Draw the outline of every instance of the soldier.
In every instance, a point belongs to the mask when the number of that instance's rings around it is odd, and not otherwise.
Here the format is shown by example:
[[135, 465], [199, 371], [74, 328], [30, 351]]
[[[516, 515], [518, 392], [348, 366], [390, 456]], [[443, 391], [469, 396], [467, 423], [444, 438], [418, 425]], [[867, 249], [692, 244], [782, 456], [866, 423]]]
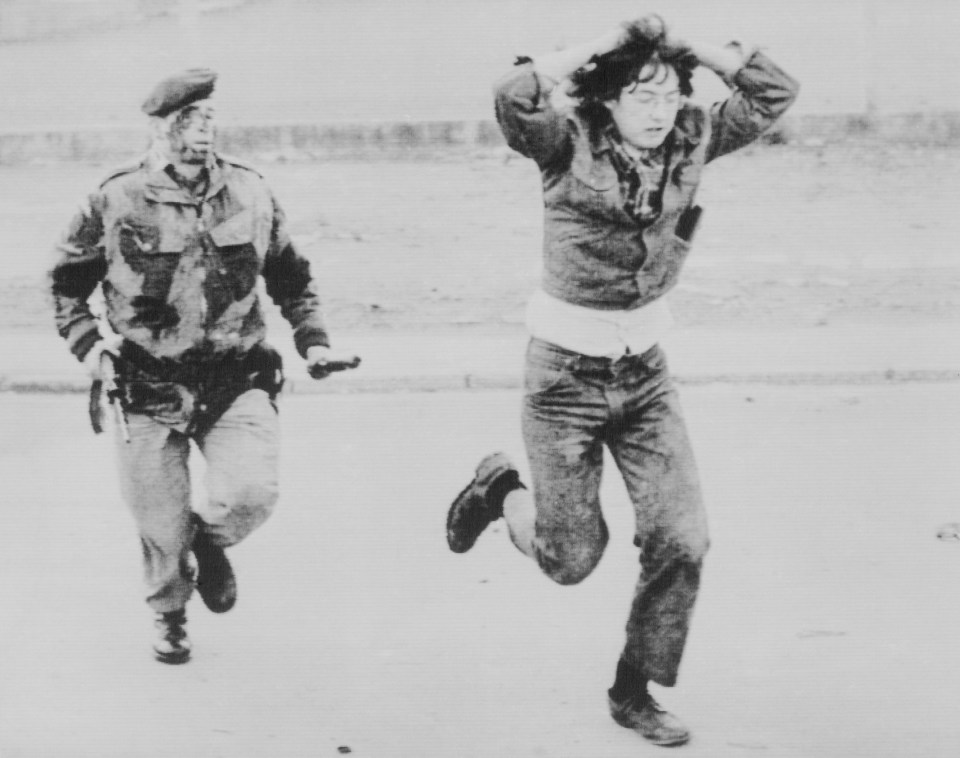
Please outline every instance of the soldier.
[[[279, 431], [276, 399], [282, 380], [279, 354], [265, 343], [265, 324], [256, 289], [258, 275], [292, 327], [296, 348], [316, 379], [359, 363], [359, 358], [331, 350], [309, 266], [290, 240], [283, 213], [262, 176], [253, 167], [215, 152], [214, 71], [191, 69], [161, 82], [141, 106], [152, 126], [152, 143], [146, 156], [109, 174], [73, 219], [59, 245], [50, 276], [57, 329], [97, 384], [108, 369], [115, 382], [124, 435], [116, 435], [121, 492], [134, 517], [141, 541], [148, 604], [156, 613], [155, 659], [165, 663], [183, 663], [190, 657], [185, 608], [195, 586], [208, 609], [221, 614], [236, 603], [236, 580], [224, 549], [239, 542], [265, 521], [277, 501]], [[205, 457], [207, 501], [192, 511], [188, 463], [191, 439]], [[106, 325], [96, 319], [88, 300], [100, 284]]]
[[[627, 624], [626, 641], [608, 697], [612, 719], [658, 745], [683, 744], [690, 734], [678, 718], [661, 709], [648, 690], [648, 682], [674, 686], [708, 546], [707, 524], [694, 460], [678, 400], [659, 341], [671, 320], [664, 295], [676, 282], [701, 212], [694, 199], [704, 164], [752, 142], [783, 113], [796, 97], [797, 84], [762, 53], [734, 44], [724, 48], [686, 44], [670, 36], [659, 16], [649, 16], [588, 42], [531, 59], [524, 57], [496, 87], [496, 114], [509, 146], [538, 163], [545, 208], [542, 285], [530, 302], [526, 321], [532, 337], [527, 352], [522, 427], [533, 486], [532, 498], [512, 461], [500, 452], [482, 459], [473, 481], [457, 496], [447, 515], [447, 540], [453, 552], [467, 552], [490, 522], [504, 516], [512, 542], [555, 582], [572, 585], [585, 579], [599, 562], [609, 536], [597, 496], [606, 445], [624, 480], [635, 511], [641, 570]], [[689, 102], [692, 73], [699, 64], [713, 70], [733, 89], [728, 99], [708, 109]]]

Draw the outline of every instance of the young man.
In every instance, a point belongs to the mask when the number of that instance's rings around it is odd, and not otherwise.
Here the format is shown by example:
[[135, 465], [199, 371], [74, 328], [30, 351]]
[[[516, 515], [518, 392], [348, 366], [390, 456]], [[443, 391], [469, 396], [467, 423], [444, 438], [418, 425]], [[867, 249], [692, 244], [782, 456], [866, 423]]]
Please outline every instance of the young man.
[[[261, 175], [245, 164], [215, 153], [214, 71], [194, 68], [161, 82], [141, 107], [151, 120], [153, 139], [148, 155], [108, 175], [72, 220], [60, 245], [50, 276], [57, 328], [97, 385], [106, 378], [117, 386], [110, 395], [121, 411], [117, 447], [122, 494], [135, 518], [142, 546], [148, 605], [156, 612], [155, 658], [165, 663], [184, 663], [191, 656], [184, 609], [195, 587], [210, 610], [220, 614], [231, 609], [236, 601], [236, 581], [224, 549], [239, 542], [267, 519], [277, 499], [279, 432], [276, 399], [282, 380], [279, 355], [265, 344], [265, 325], [256, 289], [258, 275], [292, 327], [296, 345], [315, 379], [357, 364], [360, 360], [331, 350], [308, 264], [291, 242], [281, 210]], [[187, 463], [192, 439], [205, 457], [208, 501], [193, 512]], [[87, 299], [101, 285], [107, 325], [95, 318]]]
[[[702, 166], [757, 139], [794, 101], [798, 85], [763, 54], [734, 44], [724, 48], [688, 45], [669, 36], [660, 17], [648, 16], [591, 42], [530, 59], [522, 58], [496, 88], [496, 114], [509, 146], [536, 162], [541, 172], [545, 210], [542, 285], [529, 304], [527, 321], [531, 336], [526, 359], [522, 426], [533, 486], [531, 497], [512, 462], [500, 452], [486, 457], [448, 512], [447, 539], [453, 552], [466, 552], [490, 522], [504, 516], [512, 542], [558, 584], [580, 583], [597, 565], [609, 536], [598, 498], [604, 444], [611, 452], [634, 505], [641, 570], [627, 624], [625, 644], [608, 697], [614, 721], [660, 746], [686, 742], [690, 733], [678, 719], [660, 708], [647, 689], [648, 682], [674, 686], [709, 541], [695, 464], [676, 393], [658, 342], [671, 321], [664, 295], [676, 283], [701, 212], [694, 200]], [[729, 98], [707, 110], [688, 102], [693, 71], [700, 64], [712, 69], [733, 89]]]

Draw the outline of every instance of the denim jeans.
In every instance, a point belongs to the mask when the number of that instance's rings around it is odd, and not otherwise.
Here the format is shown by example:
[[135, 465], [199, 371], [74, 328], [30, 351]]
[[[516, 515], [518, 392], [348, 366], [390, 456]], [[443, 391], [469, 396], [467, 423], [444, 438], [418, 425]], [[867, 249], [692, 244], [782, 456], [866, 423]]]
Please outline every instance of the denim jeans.
[[[167, 424], [146, 414], [129, 414], [129, 444], [116, 434], [121, 492], [134, 517], [141, 541], [148, 606], [161, 612], [183, 608], [195, 588], [188, 560], [196, 526], [192, 517], [190, 470], [188, 466], [191, 438]], [[239, 542], [268, 518], [278, 498], [279, 421], [275, 405], [264, 390], [254, 389], [239, 396], [208, 432], [194, 439], [206, 462], [205, 486], [207, 499], [196, 506], [212, 543], [225, 548]]]
[[657, 345], [641, 355], [628, 355], [616, 360], [581, 355], [534, 338], [527, 349], [522, 423], [537, 515], [533, 551], [543, 572], [559, 584], [573, 584], [586, 578], [598, 564], [609, 537], [598, 499], [603, 462], [603, 445], [607, 446], [622, 475], [635, 511], [635, 543], [640, 549], [641, 569], [628, 619], [623, 659], [653, 681], [668, 687], [675, 683], [700, 580], [701, 566], [709, 544], [706, 519], [695, 462], [677, 396], [661, 349]]

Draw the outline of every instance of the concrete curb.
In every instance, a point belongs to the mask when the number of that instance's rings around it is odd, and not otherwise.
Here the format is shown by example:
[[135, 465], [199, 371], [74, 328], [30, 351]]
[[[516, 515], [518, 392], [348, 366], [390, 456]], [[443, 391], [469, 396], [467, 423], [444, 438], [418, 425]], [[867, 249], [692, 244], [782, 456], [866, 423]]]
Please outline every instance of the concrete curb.
[[[398, 158], [462, 150], [499, 148], [505, 145], [497, 124], [491, 120], [443, 120], [435, 121], [400, 121], [254, 124], [221, 126], [219, 147], [225, 152], [265, 160], [301, 161], [352, 158]], [[886, 114], [870, 118], [860, 114], [788, 115], [764, 137], [766, 143], [815, 145], [865, 139], [905, 142], [918, 145], [960, 145], [960, 111], [922, 113]], [[94, 163], [121, 162], [145, 150], [146, 132], [142, 125], [107, 125], [72, 129], [46, 129], [0, 132], [0, 165], [14, 165], [71, 162]]]
[[[401, 157], [419, 153], [471, 148], [492, 148], [504, 145], [498, 126], [493, 121], [478, 120], [301, 123], [285, 123], [221, 126], [218, 135], [218, 148], [227, 154], [255, 157], [259, 160], [315, 160], [352, 158]], [[122, 162], [145, 151], [147, 138], [143, 125], [124, 126], [94, 126], [68, 130], [52, 129], [0, 132], [0, 165], [29, 165], [69, 162], [89, 163]]]
[[[479, 374], [360, 377], [334, 376], [319, 382], [306, 378], [288, 378], [284, 387], [285, 395], [417, 393], [464, 391], [517, 390], [523, 388], [520, 372], [513, 374], [499, 373]], [[729, 385], [818, 386], [869, 386], [914, 383], [943, 383], [960, 382], [960, 370], [890, 370], [881, 371], [840, 371], [777, 373], [707, 374], [674, 374], [674, 380], [680, 386]], [[80, 378], [33, 376], [12, 377], [0, 376], [0, 392], [15, 394], [86, 394], [89, 390], [89, 383]]]

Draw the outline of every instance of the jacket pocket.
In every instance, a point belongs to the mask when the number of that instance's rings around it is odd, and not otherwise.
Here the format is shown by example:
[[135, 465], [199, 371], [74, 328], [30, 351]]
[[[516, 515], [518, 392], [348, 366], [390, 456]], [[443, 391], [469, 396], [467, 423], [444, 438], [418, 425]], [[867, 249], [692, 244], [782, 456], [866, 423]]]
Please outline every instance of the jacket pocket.
[[232, 302], [243, 299], [254, 290], [261, 266], [255, 242], [255, 226], [253, 212], [242, 211], [214, 227], [208, 232], [214, 249], [210, 256], [208, 275], [205, 285], [209, 302], [225, 308]]
[[118, 247], [125, 258], [162, 254], [181, 254], [185, 249], [185, 241], [183, 235], [173, 228], [167, 229], [157, 226], [140, 222], [136, 219], [125, 219], [117, 223]]
[[231, 248], [254, 243], [254, 215], [252, 211], [244, 210], [232, 216], [210, 229], [209, 234], [216, 248]]
[[570, 167], [570, 173], [574, 180], [574, 185], [578, 187], [583, 191], [595, 194], [604, 194], [619, 186], [619, 179], [615, 168], [611, 162], [604, 157], [594, 158], [593, 154], [586, 150], [579, 150], [573, 157]]
[[620, 195], [619, 180], [616, 170], [610, 161], [602, 157], [596, 158], [588, 151], [580, 151], [572, 160], [569, 172], [568, 192], [571, 205], [582, 208], [592, 213], [602, 212], [604, 216], [621, 208], [622, 202]]
[[153, 226], [124, 221], [118, 225], [118, 246], [123, 259], [134, 272], [142, 276], [142, 282], [139, 294], [151, 299], [165, 301], [185, 247], [182, 235]]
[[615, 168], [608, 161], [579, 159], [574, 161], [571, 167], [571, 175], [586, 189], [599, 193], [603, 193], [617, 186], [619, 181]]
[[701, 206], [695, 205], [686, 209], [681, 215], [677, 222], [675, 229], [675, 233], [678, 238], [689, 243], [692, 242], [693, 237], [699, 225], [703, 210]]
[[647, 259], [637, 275], [637, 281], [639, 296], [637, 307], [644, 305], [657, 299], [674, 287], [677, 282], [684, 263], [689, 254], [692, 243], [674, 234], [662, 249], [649, 254]]

